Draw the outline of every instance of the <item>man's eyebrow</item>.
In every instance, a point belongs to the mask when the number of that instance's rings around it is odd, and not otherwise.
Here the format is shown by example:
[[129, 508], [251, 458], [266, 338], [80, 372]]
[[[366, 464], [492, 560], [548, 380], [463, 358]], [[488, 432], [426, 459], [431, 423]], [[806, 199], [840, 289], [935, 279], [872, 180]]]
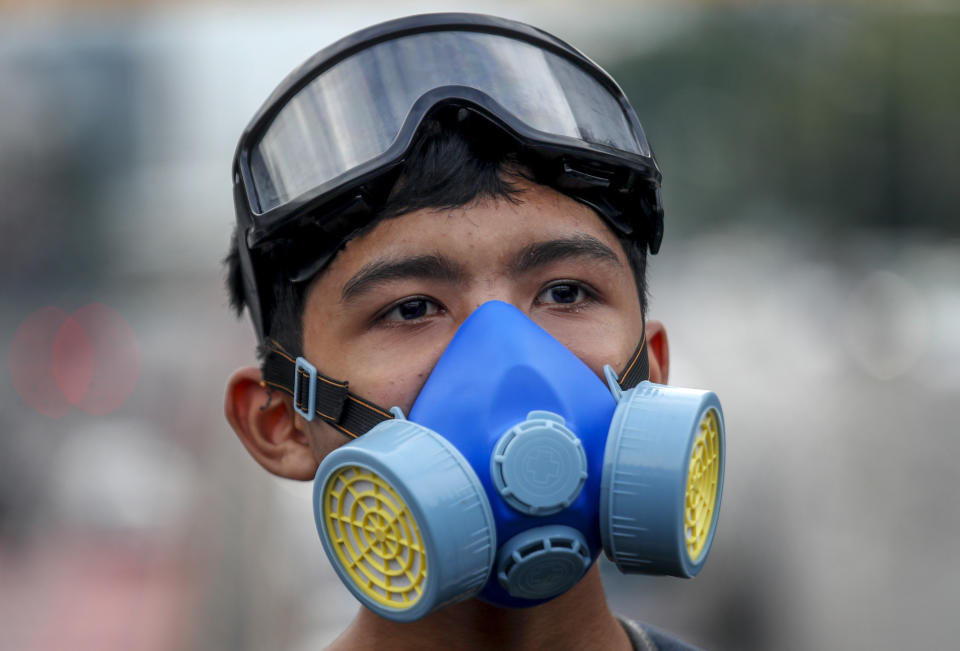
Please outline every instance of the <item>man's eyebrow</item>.
[[439, 280], [456, 283], [465, 279], [466, 273], [462, 266], [441, 255], [429, 254], [403, 258], [375, 260], [362, 268], [345, 283], [341, 295], [341, 302], [351, 301], [380, 284], [396, 280], [413, 279]]
[[572, 237], [557, 239], [534, 243], [523, 248], [514, 258], [510, 266], [510, 272], [515, 275], [519, 275], [560, 260], [576, 258], [589, 258], [594, 260], [613, 264], [619, 267], [623, 266], [616, 254], [613, 250], [599, 240], [589, 235], [583, 234]]

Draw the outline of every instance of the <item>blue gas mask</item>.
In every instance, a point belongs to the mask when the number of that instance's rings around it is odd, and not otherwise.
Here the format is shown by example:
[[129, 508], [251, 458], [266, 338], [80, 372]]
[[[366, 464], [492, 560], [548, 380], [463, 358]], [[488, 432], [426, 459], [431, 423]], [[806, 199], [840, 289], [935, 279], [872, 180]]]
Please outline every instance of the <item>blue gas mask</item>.
[[575, 586], [603, 550], [622, 572], [694, 577], [703, 566], [715, 535], [724, 473], [724, 431], [721, 407], [715, 393], [640, 382], [636, 387], [622, 392], [612, 368], [605, 366], [606, 384], [569, 350], [513, 306], [492, 301], [478, 308], [460, 327], [424, 385], [407, 417], [396, 407], [393, 416], [327, 456], [317, 471], [314, 487], [314, 517], [325, 550], [341, 580], [366, 607], [393, 621], [413, 621], [449, 604], [476, 597], [500, 607], [530, 607], [555, 597]]

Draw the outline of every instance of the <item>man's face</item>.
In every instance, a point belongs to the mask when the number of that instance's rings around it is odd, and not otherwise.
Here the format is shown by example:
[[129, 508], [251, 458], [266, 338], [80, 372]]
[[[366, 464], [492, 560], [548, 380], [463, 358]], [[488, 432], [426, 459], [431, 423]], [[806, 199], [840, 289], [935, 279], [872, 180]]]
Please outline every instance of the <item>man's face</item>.
[[[304, 354], [323, 374], [348, 381], [352, 392], [385, 407], [400, 406], [407, 414], [432, 369], [462, 322], [478, 307], [491, 299], [510, 303], [559, 340], [601, 377], [604, 363], [620, 369], [640, 342], [642, 315], [635, 282], [622, 246], [593, 210], [545, 186], [519, 181], [519, 201], [486, 199], [452, 210], [424, 209], [381, 222], [369, 232], [350, 241], [308, 291], [304, 315]], [[300, 421], [317, 461], [348, 439], [324, 423]]]

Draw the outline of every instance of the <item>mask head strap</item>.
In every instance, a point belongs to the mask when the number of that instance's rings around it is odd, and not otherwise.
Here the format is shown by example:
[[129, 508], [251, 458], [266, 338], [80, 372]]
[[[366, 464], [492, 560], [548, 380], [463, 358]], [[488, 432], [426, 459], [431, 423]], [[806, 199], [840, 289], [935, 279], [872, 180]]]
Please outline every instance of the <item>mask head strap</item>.
[[643, 325], [640, 342], [623, 370], [618, 374], [619, 378], [619, 384], [624, 391], [632, 388], [643, 381], [649, 380], [649, 360], [646, 345], [645, 328], [645, 324]]
[[275, 341], [269, 340], [262, 370], [264, 385], [282, 390], [293, 398], [295, 411], [310, 422], [317, 416], [348, 437], [355, 438], [368, 431], [381, 422], [393, 418], [390, 412], [350, 392], [347, 382], [333, 379], [318, 373], [315, 367], [301, 357], [295, 359]]

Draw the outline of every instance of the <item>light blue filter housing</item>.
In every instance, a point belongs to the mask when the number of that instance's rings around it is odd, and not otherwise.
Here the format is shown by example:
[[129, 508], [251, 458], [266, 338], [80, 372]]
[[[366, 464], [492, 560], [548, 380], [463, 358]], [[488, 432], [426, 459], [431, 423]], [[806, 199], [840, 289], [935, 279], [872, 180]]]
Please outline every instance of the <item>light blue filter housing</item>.
[[496, 534], [494, 521], [481, 484], [465, 458], [448, 441], [428, 429], [407, 420], [396, 410], [397, 419], [383, 422], [358, 439], [331, 452], [320, 465], [314, 485], [314, 517], [326, 552], [342, 581], [365, 606], [393, 621], [413, 621], [440, 607], [474, 596], [488, 579], [494, 559]]
[[[604, 551], [622, 572], [694, 577], [703, 567], [713, 541], [720, 508], [725, 460], [725, 445], [722, 409], [714, 392], [671, 387], [645, 381], [621, 394], [606, 445], [600, 508], [600, 526]], [[709, 457], [712, 474], [702, 482], [705, 487], [699, 507], [688, 498], [699, 493], [688, 488], [692, 463], [700, 463], [705, 454]], [[713, 443], [704, 448], [701, 427], [705, 421], [714, 424]], [[699, 468], [693, 468], [693, 476], [697, 476]], [[697, 523], [688, 527], [690, 518]]]

